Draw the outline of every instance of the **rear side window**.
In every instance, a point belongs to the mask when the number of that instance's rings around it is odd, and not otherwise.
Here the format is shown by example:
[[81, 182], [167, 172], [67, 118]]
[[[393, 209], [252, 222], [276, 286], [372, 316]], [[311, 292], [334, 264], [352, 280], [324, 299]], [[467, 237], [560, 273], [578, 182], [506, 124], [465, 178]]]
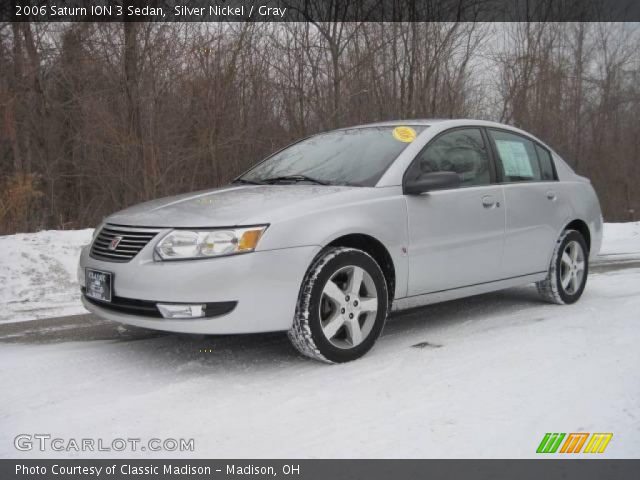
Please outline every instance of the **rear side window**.
[[536, 144], [535, 146], [540, 166], [542, 180], [550, 181], [555, 180], [554, 170], [553, 165], [552, 157], [548, 150]]
[[543, 180], [535, 144], [531, 141], [521, 136], [502, 131], [492, 130], [488, 130], [495, 144], [499, 159], [503, 175], [503, 181], [508, 182], [537, 181]]

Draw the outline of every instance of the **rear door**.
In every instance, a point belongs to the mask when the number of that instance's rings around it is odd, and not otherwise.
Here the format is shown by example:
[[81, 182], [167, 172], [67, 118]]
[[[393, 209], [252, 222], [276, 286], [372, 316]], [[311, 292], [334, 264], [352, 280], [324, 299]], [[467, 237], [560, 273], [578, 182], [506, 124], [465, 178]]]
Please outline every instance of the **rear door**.
[[506, 226], [502, 274], [505, 278], [547, 271], [550, 259], [559, 232], [566, 217], [567, 208], [566, 201], [559, 187], [550, 153], [545, 148], [528, 138], [505, 130], [487, 129], [497, 163], [499, 179], [504, 188], [506, 220]]
[[416, 158], [405, 174], [405, 178], [417, 178], [422, 174], [441, 171], [453, 171], [459, 174], [462, 184], [459, 188], [433, 191], [420, 195], [407, 195], [409, 242], [409, 271], [408, 296], [424, 294], [497, 280], [500, 274], [505, 224], [504, 201], [502, 187], [494, 183], [495, 173], [491, 160], [487, 138], [481, 128], [465, 127], [446, 131], [431, 141]]

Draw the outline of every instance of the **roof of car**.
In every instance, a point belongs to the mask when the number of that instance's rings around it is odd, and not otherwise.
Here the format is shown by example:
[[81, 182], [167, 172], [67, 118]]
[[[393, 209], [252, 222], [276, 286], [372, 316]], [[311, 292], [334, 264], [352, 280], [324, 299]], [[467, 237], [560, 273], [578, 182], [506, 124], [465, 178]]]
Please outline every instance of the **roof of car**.
[[432, 119], [405, 119], [384, 121], [344, 127], [336, 130], [342, 130], [363, 128], [372, 127], [388, 127], [405, 125], [408, 126], [422, 126], [427, 127], [434, 124], [445, 123], [444, 128], [453, 127], [460, 127], [471, 126], [495, 128], [512, 131], [534, 139], [547, 148], [552, 150], [549, 146], [530, 133], [511, 125], [485, 120], [465, 118], [434, 118]]
[[372, 127], [388, 127], [404, 125], [422, 126], [427, 127], [434, 124], [445, 123], [444, 128], [452, 127], [460, 127], [471, 126], [497, 128], [510, 131], [524, 135], [535, 140], [547, 148], [553, 151], [554, 150], [538, 138], [528, 132], [511, 125], [485, 120], [465, 118], [435, 118], [431, 119], [411, 119], [391, 120], [351, 126], [342, 128], [337, 130], [354, 129]]
[[423, 125], [427, 126], [439, 122], [446, 121], [452, 119], [446, 119], [438, 118], [436, 119], [415, 119], [393, 120], [377, 122], [352, 126], [347, 128], [375, 127], [384, 126], [409, 125]]
[[345, 127], [337, 130], [373, 127], [385, 127], [405, 125], [423, 126], [427, 127], [431, 125], [442, 123], [446, 123], [453, 127], [460, 126], [480, 126], [506, 129], [521, 133], [533, 137], [531, 133], [525, 131], [511, 125], [485, 120], [466, 118], [435, 118], [431, 119], [405, 119], [384, 121]]

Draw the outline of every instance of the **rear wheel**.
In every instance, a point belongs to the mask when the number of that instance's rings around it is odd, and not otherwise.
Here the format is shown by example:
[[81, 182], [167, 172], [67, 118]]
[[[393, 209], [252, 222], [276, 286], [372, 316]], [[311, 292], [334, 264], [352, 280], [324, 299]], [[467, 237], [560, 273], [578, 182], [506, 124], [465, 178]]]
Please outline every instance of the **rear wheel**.
[[330, 363], [339, 363], [354, 360], [362, 356], [372, 348], [383, 328], [388, 312], [388, 295], [386, 282], [381, 268], [371, 256], [364, 252], [353, 248], [338, 247], [325, 250], [317, 257], [307, 272], [300, 291], [293, 325], [288, 334], [292, 343], [298, 351], [311, 358]]
[[561, 304], [570, 304], [575, 302], [581, 297], [586, 284], [588, 273], [588, 249], [584, 237], [576, 230], [566, 230], [560, 237], [556, 245], [547, 276], [544, 280], [536, 284], [539, 292], [543, 298], [552, 303]]

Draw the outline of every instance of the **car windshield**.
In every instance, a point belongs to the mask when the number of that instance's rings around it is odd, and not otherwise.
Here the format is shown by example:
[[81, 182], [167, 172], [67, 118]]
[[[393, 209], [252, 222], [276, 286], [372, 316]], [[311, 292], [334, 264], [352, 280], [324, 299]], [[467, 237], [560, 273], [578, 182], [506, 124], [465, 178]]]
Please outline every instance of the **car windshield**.
[[426, 126], [389, 126], [356, 128], [333, 131], [312, 136], [282, 150], [256, 166], [236, 181], [244, 183], [291, 183], [306, 182], [319, 184], [336, 185], [374, 186], [389, 166]]

